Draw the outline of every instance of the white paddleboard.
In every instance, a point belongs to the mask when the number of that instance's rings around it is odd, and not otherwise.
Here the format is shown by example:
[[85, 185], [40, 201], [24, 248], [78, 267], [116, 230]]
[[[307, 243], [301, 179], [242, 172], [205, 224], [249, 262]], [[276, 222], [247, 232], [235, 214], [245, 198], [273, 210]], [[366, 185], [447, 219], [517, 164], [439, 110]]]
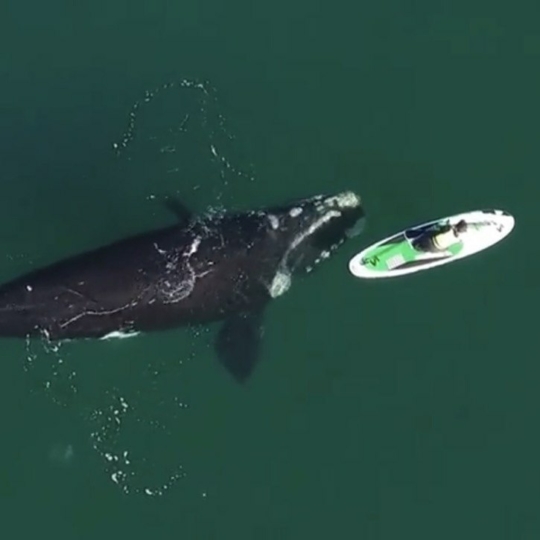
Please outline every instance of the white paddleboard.
[[[501, 210], [477, 210], [435, 220], [411, 227], [371, 245], [350, 259], [349, 270], [357, 278], [384, 278], [400, 276], [440, 266], [475, 254], [499, 242], [513, 230], [515, 222], [513, 215]], [[456, 241], [445, 250], [440, 252], [426, 251], [421, 247], [422, 243], [417, 240], [423, 235], [430, 234], [439, 227], [456, 224], [463, 219], [467, 224], [467, 230], [456, 237]]]

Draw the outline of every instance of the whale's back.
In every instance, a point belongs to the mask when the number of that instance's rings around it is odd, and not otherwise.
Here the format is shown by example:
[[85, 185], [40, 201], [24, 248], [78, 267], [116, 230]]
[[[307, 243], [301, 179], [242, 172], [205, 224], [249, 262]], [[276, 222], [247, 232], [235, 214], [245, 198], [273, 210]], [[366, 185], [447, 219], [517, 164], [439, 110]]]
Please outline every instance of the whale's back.
[[0, 287], [0, 336], [24, 337], [45, 332], [52, 338], [100, 337], [114, 331], [140, 331], [164, 329], [185, 324], [203, 323], [218, 320], [231, 313], [263, 303], [269, 298], [264, 284], [271, 274], [278, 258], [266, 246], [257, 223], [231, 220], [227, 222], [220, 220], [219, 227], [211, 228], [207, 224], [190, 228], [171, 227], [135, 236], [61, 261], [26, 274]]

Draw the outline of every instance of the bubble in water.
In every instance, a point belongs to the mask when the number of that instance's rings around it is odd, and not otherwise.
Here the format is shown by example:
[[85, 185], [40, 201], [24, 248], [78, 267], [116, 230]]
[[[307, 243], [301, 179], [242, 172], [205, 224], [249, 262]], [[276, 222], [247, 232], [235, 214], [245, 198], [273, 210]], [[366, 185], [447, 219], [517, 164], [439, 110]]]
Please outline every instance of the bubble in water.
[[63, 467], [67, 467], [72, 465], [74, 460], [74, 446], [70, 443], [57, 442], [52, 445], [49, 450], [48, 456], [50, 462], [54, 465]]

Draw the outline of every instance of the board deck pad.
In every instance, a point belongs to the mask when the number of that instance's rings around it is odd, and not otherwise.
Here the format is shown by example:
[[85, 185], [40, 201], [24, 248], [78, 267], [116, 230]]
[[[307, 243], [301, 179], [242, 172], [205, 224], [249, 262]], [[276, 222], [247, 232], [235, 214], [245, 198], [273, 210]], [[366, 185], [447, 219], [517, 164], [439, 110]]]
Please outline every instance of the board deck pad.
[[[438, 219], [412, 227], [386, 238], [361, 251], [349, 261], [349, 269], [355, 277], [364, 278], [385, 278], [408, 274], [436, 267], [466, 257], [490, 247], [508, 235], [514, 227], [515, 219], [508, 213], [501, 210], [478, 210]], [[414, 240], [432, 230], [445, 225], [454, 225], [461, 220], [465, 220], [468, 226], [467, 232], [461, 233], [459, 239], [445, 251], [436, 253], [422, 251], [414, 246]]]

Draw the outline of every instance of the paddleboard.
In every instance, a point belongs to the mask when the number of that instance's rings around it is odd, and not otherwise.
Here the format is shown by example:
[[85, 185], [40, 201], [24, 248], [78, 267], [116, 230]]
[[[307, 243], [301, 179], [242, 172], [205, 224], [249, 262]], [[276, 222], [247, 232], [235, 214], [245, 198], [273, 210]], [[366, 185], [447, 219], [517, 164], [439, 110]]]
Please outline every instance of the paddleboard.
[[[475, 254], [499, 242], [513, 230], [515, 221], [513, 216], [503, 210], [490, 209], [467, 212], [430, 221], [407, 229], [373, 244], [352, 257], [349, 262], [349, 270], [356, 278], [386, 278], [400, 276], [440, 266]], [[467, 230], [459, 234], [454, 243], [441, 252], [429, 252], [422, 250], [419, 238], [448, 225], [454, 225], [463, 220], [467, 223]]]

